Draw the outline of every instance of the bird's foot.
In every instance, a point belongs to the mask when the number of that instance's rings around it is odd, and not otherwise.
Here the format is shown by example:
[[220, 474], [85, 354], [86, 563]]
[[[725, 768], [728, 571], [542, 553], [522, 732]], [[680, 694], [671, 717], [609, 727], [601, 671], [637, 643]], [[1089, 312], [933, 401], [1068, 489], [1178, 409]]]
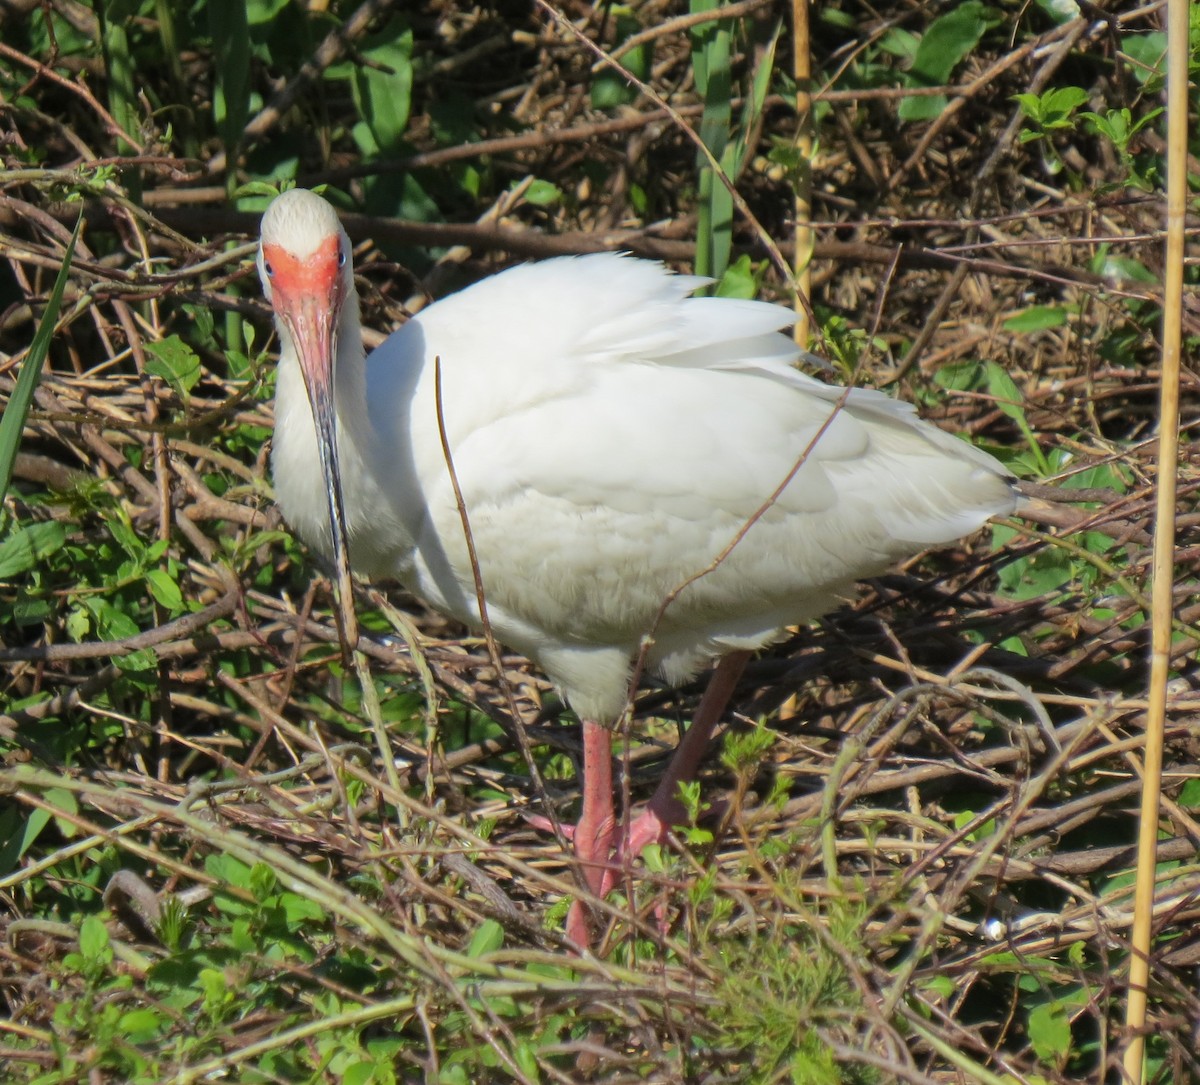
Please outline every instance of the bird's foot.
[[[554, 823], [548, 818], [541, 815], [523, 814], [526, 823], [536, 830], [554, 835], [555, 831]], [[563, 822], [559, 822], [559, 829], [564, 839], [568, 841], [573, 841], [576, 834], [576, 825]]]
[[[644, 849], [650, 845], [664, 845], [670, 841], [674, 829], [688, 823], [681, 803], [673, 802], [666, 809], [652, 799], [649, 804], [631, 818], [625, 826], [617, 828], [611, 819], [603, 818], [597, 828], [585, 828], [583, 822], [577, 825], [560, 822], [562, 836], [573, 842], [576, 858], [581, 861], [588, 888], [596, 898], [603, 900], [619, 885], [631, 869], [641, 860]], [[565, 933], [578, 947], [594, 946], [596, 935], [596, 912], [577, 898], [571, 904], [566, 917]], [[553, 825], [547, 817], [526, 814], [527, 823], [542, 831], [553, 832]], [[665, 914], [661, 905], [655, 912], [661, 929], [667, 929]]]
[[[671, 827], [652, 808], [646, 808], [629, 822], [624, 830], [619, 830], [611, 819], [603, 819], [597, 828], [587, 828], [582, 820], [579, 824], [559, 823], [562, 836], [573, 843], [576, 857], [583, 865], [584, 876], [590, 891], [599, 899], [606, 897], [620, 881], [623, 871], [639, 859], [644, 848], [649, 844], [666, 842]], [[594, 941], [593, 923], [587, 905], [577, 898], [568, 909], [565, 934], [579, 946], [591, 946]], [[536, 830], [553, 833], [554, 827], [549, 818], [539, 815], [525, 815], [525, 821]]]
[[[622, 831], [617, 833], [617, 845], [614, 857], [618, 868], [641, 858], [644, 849], [651, 844], [663, 845], [667, 842], [673, 826], [683, 820], [679, 817], [664, 818], [652, 805], [648, 805], [638, 814], [632, 818]], [[611, 871], [611, 878], [615, 882], [618, 871]]]
[[[614, 833], [616, 845], [610, 858], [618, 863], [628, 856], [631, 861], [640, 857], [644, 848], [650, 844], [665, 844], [668, 840], [672, 827], [683, 824], [682, 816], [666, 822], [652, 807], [646, 807], [642, 812], [631, 819], [624, 831]], [[553, 834], [554, 826], [550, 819], [541, 815], [525, 814], [524, 818], [527, 824], [536, 830]], [[564, 839], [573, 842], [577, 834], [577, 825], [559, 821], [559, 828]]]
[[[592, 945], [593, 939], [592, 927], [587, 907], [581, 900], [576, 899], [571, 902], [566, 918], [565, 931], [568, 938], [580, 947], [588, 947]], [[539, 815], [525, 815], [525, 819], [529, 825], [538, 830], [554, 834], [554, 825], [549, 818]], [[574, 841], [577, 835], [578, 825], [559, 821], [559, 829], [563, 838], [569, 841]], [[607, 872], [602, 872], [601, 879], [607, 879]]]
[[[581, 900], [575, 898], [569, 906], [565, 926], [565, 932], [568, 938], [580, 947], [590, 947], [593, 942], [593, 930], [588, 908]], [[593, 889], [602, 898], [616, 881], [612, 869], [596, 870], [597, 880]], [[553, 834], [554, 826], [550, 819], [539, 815], [525, 815], [527, 823], [538, 830]], [[562, 837], [569, 841], [575, 841], [578, 835], [578, 825], [560, 822], [559, 827]], [[584, 875], [589, 884], [593, 877], [590, 872]], [[597, 862], [594, 854], [587, 860], [592, 863]], [[576, 857], [583, 858], [576, 845]], [[608, 852], [614, 851], [610, 843], [607, 847]]]
[[[585, 877], [593, 894], [603, 900], [618, 884], [624, 871], [640, 858], [643, 849], [650, 844], [666, 842], [671, 827], [651, 808], [647, 808], [629, 822], [622, 832], [610, 823], [600, 834], [587, 834], [592, 838], [586, 843], [580, 839], [579, 826], [562, 825], [564, 836], [575, 841], [576, 854], [585, 864]], [[565, 928], [567, 936], [579, 946], [592, 946], [594, 939], [592, 913], [583, 901], [577, 899], [572, 902], [568, 911]], [[549, 819], [536, 819], [549, 828]]]

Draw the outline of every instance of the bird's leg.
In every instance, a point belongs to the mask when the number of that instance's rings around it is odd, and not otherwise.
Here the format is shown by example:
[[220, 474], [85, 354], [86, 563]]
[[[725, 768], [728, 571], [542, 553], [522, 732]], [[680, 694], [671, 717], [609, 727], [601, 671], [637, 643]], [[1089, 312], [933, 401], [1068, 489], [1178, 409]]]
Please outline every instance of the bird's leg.
[[[715, 669], [687, 732], [672, 756], [665, 773], [646, 807], [624, 827], [618, 838], [618, 858], [636, 858], [647, 844], [664, 842], [671, 827], [682, 823], [686, 815], [678, 796], [679, 784], [694, 778], [705, 753], [713, 731], [723, 714], [750, 657], [750, 651], [737, 651], [722, 658]], [[618, 871], [610, 867], [601, 886], [601, 895], [608, 892], [616, 882]]]
[[[612, 735], [607, 727], [585, 719], [582, 723], [583, 742], [582, 803], [581, 815], [572, 833], [576, 856], [581, 865], [585, 883], [592, 894], [603, 897], [605, 882], [611, 884], [609, 870], [616, 832], [613, 788]], [[580, 946], [591, 945], [591, 933], [587, 907], [579, 900], [574, 900], [568, 913], [566, 928], [568, 936]]]
[[[604, 897], [616, 886], [622, 865], [614, 860], [635, 859], [647, 844], [664, 842], [672, 826], [682, 823], [687, 813], [678, 797], [678, 785], [694, 778], [705, 753], [714, 728], [722, 716], [751, 655], [742, 650], [725, 656], [717, 665], [688, 730], [671, 758], [663, 778], [644, 809], [617, 833], [613, 790], [612, 735], [608, 729], [591, 721], [583, 720], [583, 763], [582, 808], [580, 818], [570, 832], [587, 887], [596, 897]], [[587, 907], [576, 899], [569, 909], [565, 933], [579, 946], [590, 946], [593, 937]]]

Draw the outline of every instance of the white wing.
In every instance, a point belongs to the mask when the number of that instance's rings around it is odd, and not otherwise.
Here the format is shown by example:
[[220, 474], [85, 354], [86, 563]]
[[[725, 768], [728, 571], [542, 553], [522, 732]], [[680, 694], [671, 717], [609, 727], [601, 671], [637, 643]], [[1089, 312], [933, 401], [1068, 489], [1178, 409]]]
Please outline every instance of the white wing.
[[[929, 545], [952, 541], [1016, 504], [1008, 475], [993, 459], [916, 418], [912, 409], [875, 392], [828, 387], [789, 368], [797, 349], [778, 329], [793, 319], [780, 307], [757, 302], [687, 297], [703, 280], [669, 274], [657, 264], [602, 254], [548, 261], [503, 273], [433, 306], [392, 336], [368, 361], [367, 400], [374, 431], [374, 467], [388, 508], [364, 509], [354, 553], [362, 571], [397, 575], [436, 606], [478, 625], [470, 567], [438, 432], [433, 361], [441, 359], [442, 412], [479, 557], [491, 621], [500, 639], [534, 657], [565, 690], [578, 711], [603, 718], [621, 709], [627, 665], [669, 594], [713, 564], [794, 470], [791, 481], [716, 569], [685, 587], [657, 626], [650, 663], [677, 681], [713, 654], [766, 642], [783, 625], [825, 612], [857, 580]], [[412, 548], [395, 546], [398, 523], [412, 540]]]

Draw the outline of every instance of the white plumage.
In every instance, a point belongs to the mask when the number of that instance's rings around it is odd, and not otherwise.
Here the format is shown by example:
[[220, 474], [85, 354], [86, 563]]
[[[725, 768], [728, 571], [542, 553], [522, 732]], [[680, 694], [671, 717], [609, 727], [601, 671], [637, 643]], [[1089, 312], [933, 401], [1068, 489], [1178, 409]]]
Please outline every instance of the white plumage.
[[[537, 662], [585, 722], [612, 723], [626, 705], [631, 664], [642, 638], [653, 632], [648, 667], [673, 684], [689, 677], [711, 658], [767, 644], [784, 625], [822, 614], [852, 590], [853, 582], [925, 547], [954, 541], [1017, 504], [1010, 474], [992, 458], [918, 418], [912, 408], [873, 391], [827, 386], [791, 368], [797, 349], [779, 330], [793, 321], [787, 309], [760, 302], [689, 296], [706, 280], [670, 273], [659, 264], [611, 253], [564, 258], [513, 268], [426, 308], [364, 360], [348, 241], [328, 203], [299, 189], [280, 196], [264, 215], [260, 261], [265, 289], [274, 299], [281, 339], [273, 468], [279, 504], [297, 533], [320, 553], [332, 555], [331, 510], [308, 393], [323, 380], [304, 351], [311, 327], [288, 313], [311, 278], [321, 284], [313, 311], [327, 304], [333, 323], [326, 380], [334, 389], [337, 452], [351, 565], [362, 576], [395, 578], [440, 610], [478, 629], [475, 586], [438, 430], [434, 359], [440, 359], [444, 423], [479, 557], [489, 618], [498, 639]], [[722, 553], [808, 450], [808, 456], [779, 496], [718, 567], [683, 590], [651, 630], [665, 597]]]

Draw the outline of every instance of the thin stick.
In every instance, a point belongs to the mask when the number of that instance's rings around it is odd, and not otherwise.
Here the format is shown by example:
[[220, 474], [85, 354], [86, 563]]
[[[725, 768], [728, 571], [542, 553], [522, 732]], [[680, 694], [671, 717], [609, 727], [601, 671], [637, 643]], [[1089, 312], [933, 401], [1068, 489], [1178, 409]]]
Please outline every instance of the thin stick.
[[795, 304], [796, 320], [793, 332], [796, 343], [802, 350], [808, 348], [811, 331], [809, 317], [811, 298], [811, 264], [814, 242], [811, 214], [813, 130], [809, 20], [809, 0], [792, 0], [793, 30], [793, 73], [796, 89], [796, 108], [798, 127], [795, 145], [800, 172], [795, 184], [794, 207], [795, 224], [793, 263], [796, 295]]
[[[531, 744], [509, 683], [506, 679], [500, 649], [493, 632], [487, 608], [481, 569], [473, 538], [468, 511], [455, 469], [443, 412], [441, 358], [437, 355], [434, 360], [434, 386], [438, 431], [442, 449], [464, 534], [480, 616], [480, 622], [489, 656], [506, 699], [512, 721], [513, 732], [533, 783], [535, 792], [543, 804], [555, 836], [563, 850], [567, 851], [567, 843], [560, 819], [546, 791], [544, 781], [534, 757]], [[586, 878], [581, 870], [581, 885], [587, 887]]]
[[1141, 808], [1128, 993], [1125, 1024], [1128, 1040], [1123, 1060], [1126, 1079], [1138, 1085], [1143, 1081], [1146, 1013], [1147, 1006], [1166, 701], [1172, 629], [1175, 516], [1178, 448], [1185, 212], [1187, 191], [1188, 75], [1189, 0], [1168, 0], [1167, 106], [1168, 142], [1166, 237], [1158, 464], [1152, 578], [1152, 633]]

